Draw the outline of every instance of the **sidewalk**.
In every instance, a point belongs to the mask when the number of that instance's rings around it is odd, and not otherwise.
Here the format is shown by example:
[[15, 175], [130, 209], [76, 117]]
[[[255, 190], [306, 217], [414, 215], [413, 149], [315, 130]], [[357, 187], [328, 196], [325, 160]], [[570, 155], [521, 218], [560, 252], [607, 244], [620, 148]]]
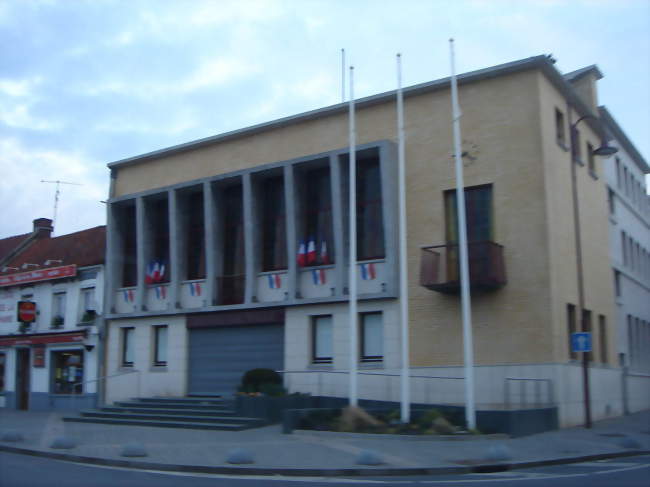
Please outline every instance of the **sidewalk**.
[[[383, 438], [379, 435], [354, 435], [331, 433], [305, 432], [289, 435], [282, 434], [280, 425], [275, 425], [237, 432], [189, 430], [77, 423], [64, 423], [60, 418], [65, 414], [0, 410], [0, 450], [99, 464], [152, 469], [224, 473], [303, 475], [385, 475], [391, 474], [468, 472], [493, 468], [498, 464], [500, 470], [553, 463], [567, 463], [583, 460], [650, 453], [650, 411], [598, 422], [591, 430], [572, 428], [512, 439], [471, 438], [461, 441], [443, 440], [437, 437]], [[227, 463], [228, 457], [237, 448], [252, 456], [254, 463], [239, 466]], [[143, 447], [148, 456], [133, 458], [121, 456], [124, 446], [134, 442]], [[376, 467], [356, 463], [362, 453], [367, 456], [370, 450], [384, 462]], [[58, 436], [73, 440], [77, 445], [71, 449], [54, 449], [50, 447]], [[7, 434], [20, 433], [23, 441], [6, 441]]]

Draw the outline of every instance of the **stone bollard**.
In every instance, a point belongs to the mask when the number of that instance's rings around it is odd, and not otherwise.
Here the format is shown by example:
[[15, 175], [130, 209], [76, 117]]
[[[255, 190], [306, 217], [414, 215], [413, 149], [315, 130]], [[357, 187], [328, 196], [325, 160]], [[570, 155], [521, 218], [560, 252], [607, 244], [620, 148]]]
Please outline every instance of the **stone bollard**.
[[136, 442], [132, 442], [124, 445], [121, 452], [121, 456], [126, 457], [144, 457], [149, 456], [145, 448], [142, 444]]
[[71, 449], [77, 447], [76, 443], [72, 438], [61, 436], [54, 439], [49, 448], [58, 449]]
[[357, 457], [356, 463], [360, 465], [364, 465], [373, 466], [380, 465], [384, 463], [382, 456], [377, 452], [373, 450], [362, 450]]
[[495, 445], [491, 445], [488, 450], [485, 456], [485, 460], [496, 462], [500, 462], [510, 460], [512, 459], [512, 454], [509, 447], [503, 444], [499, 444]]
[[242, 448], [238, 448], [230, 451], [227, 456], [226, 462], [232, 464], [250, 464], [254, 463], [254, 458], [252, 452], [246, 449]]

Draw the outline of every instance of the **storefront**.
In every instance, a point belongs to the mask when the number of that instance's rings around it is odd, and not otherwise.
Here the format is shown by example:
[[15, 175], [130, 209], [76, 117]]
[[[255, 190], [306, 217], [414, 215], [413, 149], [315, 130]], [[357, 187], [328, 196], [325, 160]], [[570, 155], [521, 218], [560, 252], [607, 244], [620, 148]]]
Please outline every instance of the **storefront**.
[[86, 372], [96, 366], [96, 347], [88, 344], [87, 330], [77, 331], [0, 337], [0, 406], [25, 410], [76, 410], [96, 406], [96, 382], [88, 380]]

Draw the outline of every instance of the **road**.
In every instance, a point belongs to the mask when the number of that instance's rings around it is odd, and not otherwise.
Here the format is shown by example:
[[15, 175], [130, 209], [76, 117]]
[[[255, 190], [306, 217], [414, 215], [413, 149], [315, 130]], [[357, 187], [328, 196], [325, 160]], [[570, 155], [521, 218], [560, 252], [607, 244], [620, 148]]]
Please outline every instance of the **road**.
[[213, 487], [232, 486], [236, 487], [273, 486], [317, 487], [349, 485], [353, 487], [410, 487], [421, 486], [444, 487], [475, 487], [479, 486], [538, 487], [551, 485], [555, 487], [574, 487], [587, 485], [591, 487], [615, 486], [620, 487], [650, 487], [650, 457], [630, 457], [608, 461], [590, 462], [497, 473], [416, 477], [319, 478], [265, 477], [209, 475], [145, 471], [108, 467], [100, 467], [16, 454], [0, 453], [0, 487], [185, 487]]

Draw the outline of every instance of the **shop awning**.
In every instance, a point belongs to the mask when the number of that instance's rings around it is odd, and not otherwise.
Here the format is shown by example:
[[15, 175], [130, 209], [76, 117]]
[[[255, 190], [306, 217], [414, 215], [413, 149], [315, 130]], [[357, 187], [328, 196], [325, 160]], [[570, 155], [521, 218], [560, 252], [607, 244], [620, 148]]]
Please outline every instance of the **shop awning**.
[[86, 337], [86, 330], [80, 331], [53, 333], [48, 333], [25, 335], [0, 335], [0, 346], [34, 345], [41, 344], [82, 342]]

